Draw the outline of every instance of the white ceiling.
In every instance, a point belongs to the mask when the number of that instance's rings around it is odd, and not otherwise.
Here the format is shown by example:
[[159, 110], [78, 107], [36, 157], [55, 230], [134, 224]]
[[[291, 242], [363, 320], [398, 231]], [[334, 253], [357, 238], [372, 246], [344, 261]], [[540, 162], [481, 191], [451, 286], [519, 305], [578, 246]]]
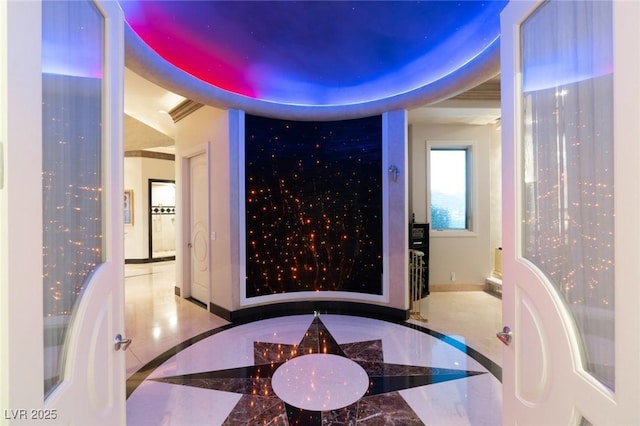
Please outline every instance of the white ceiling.
[[462, 100], [452, 99], [430, 106], [409, 110], [408, 115], [408, 120], [409, 124], [452, 124], [485, 125], [495, 123], [500, 117], [500, 101], [492, 100]]

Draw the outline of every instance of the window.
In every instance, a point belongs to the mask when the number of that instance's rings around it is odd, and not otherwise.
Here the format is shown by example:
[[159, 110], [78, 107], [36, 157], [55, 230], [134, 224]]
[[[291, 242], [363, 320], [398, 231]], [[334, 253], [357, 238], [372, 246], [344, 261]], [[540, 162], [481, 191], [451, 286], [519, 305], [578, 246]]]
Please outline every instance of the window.
[[471, 146], [456, 147], [432, 146], [429, 150], [429, 178], [430, 200], [431, 226], [433, 230], [457, 230], [461, 231], [472, 230], [472, 193], [471, 189], [472, 175]]

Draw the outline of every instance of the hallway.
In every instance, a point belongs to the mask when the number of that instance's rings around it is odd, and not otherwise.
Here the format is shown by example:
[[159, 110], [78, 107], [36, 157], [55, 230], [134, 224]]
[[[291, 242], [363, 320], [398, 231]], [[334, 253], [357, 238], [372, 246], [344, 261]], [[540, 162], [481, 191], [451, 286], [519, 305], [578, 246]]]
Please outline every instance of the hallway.
[[127, 353], [127, 419], [131, 425], [241, 425], [264, 424], [338, 425], [347, 424], [370, 425], [396, 424], [501, 425], [501, 347], [494, 336], [501, 323], [500, 300], [483, 292], [433, 293], [421, 302], [421, 315], [427, 322], [415, 320], [400, 324], [343, 315], [313, 314], [267, 319], [243, 325], [231, 325], [196, 305], [174, 295], [175, 270], [174, 262], [125, 266], [126, 333], [134, 340]]

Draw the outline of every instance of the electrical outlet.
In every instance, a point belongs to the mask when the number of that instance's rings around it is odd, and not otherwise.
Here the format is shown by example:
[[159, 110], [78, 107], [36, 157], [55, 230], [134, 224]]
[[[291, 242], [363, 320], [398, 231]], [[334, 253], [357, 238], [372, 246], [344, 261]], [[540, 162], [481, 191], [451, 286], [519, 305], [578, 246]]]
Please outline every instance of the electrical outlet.
[[452, 282], [456, 280], [456, 276], [455, 272], [451, 272], [450, 275], [450, 281], [452, 281]]

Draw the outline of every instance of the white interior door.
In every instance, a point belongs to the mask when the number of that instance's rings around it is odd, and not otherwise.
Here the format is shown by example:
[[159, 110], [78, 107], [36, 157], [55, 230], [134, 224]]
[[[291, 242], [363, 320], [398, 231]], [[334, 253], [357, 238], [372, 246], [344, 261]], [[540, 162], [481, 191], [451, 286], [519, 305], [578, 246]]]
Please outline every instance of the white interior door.
[[125, 357], [122, 348], [115, 344], [115, 335], [124, 334], [123, 311], [123, 265], [122, 98], [124, 59], [122, 14], [116, 3], [87, 1], [27, 2], [0, 2], [1, 48], [0, 95], [2, 99], [0, 137], [5, 147], [2, 173], [0, 222], [3, 236], [0, 263], [3, 281], [0, 314], [2, 361], [0, 367], [0, 403], [4, 420], [12, 424], [67, 424], [106, 425], [125, 424]]
[[640, 220], [640, 166], [639, 122], [640, 76], [640, 2], [550, 1], [509, 2], [502, 15], [501, 49], [503, 96], [503, 322], [511, 329], [511, 343], [505, 347], [503, 359], [504, 425], [640, 425], [640, 363], [639, 359], [640, 283]]
[[189, 158], [190, 194], [190, 240], [189, 244], [191, 297], [203, 303], [208, 307], [210, 290], [209, 271], [209, 259], [210, 255], [209, 238], [209, 211], [208, 207], [209, 199], [208, 191], [209, 185], [208, 163], [207, 152]]

